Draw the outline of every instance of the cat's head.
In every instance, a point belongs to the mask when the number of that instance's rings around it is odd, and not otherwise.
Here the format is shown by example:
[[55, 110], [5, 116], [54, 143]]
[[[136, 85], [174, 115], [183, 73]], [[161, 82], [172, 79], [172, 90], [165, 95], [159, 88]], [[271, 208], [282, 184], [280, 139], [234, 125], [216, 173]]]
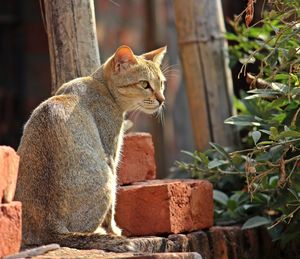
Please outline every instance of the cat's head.
[[103, 67], [105, 80], [110, 90], [118, 102], [125, 111], [134, 110], [139, 110], [151, 114], [159, 111], [164, 104], [165, 99], [164, 94], [164, 85], [166, 80], [160, 67], [163, 58], [166, 52], [166, 46], [153, 51], [137, 56], [133, 52], [128, 46], [120, 46], [111, 58], [109, 58]]

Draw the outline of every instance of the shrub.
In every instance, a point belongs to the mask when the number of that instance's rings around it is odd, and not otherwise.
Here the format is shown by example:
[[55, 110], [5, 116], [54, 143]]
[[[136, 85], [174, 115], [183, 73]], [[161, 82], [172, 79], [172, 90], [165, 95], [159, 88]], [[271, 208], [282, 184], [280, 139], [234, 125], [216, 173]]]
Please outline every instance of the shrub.
[[[247, 139], [243, 141], [246, 148], [231, 152], [215, 143], [211, 143], [211, 149], [204, 152], [197, 151], [193, 153], [185, 152], [194, 159], [191, 163], [177, 162], [178, 166], [182, 169], [190, 172], [193, 177], [210, 180], [214, 183], [215, 215], [216, 224], [224, 224], [243, 223], [243, 228], [250, 228], [263, 225], [267, 226], [274, 240], [280, 239], [282, 246], [300, 237], [300, 91], [300, 1], [273, 1], [265, 6], [261, 20], [253, 26], [249, 27], [240, 22], [242, 15], [238, 16], [236, 20], [231, 23], [234, 29], [234, 33], [227, 33], [227, 39], [235, 43], [230, 49], [231, 63], [240, 62], [242, 66], [239, 76], [246, 76], [250, 89], [241, 100], [235, 99], [235, 106], [239, 113], [235, 116], [228, 118], [225, 122], [247, 131]], [[255, 63], [258, 67], [258, 72], [254, 75], [248, 72], [248, 63]], [[247, 24], [251, 22], [248, 14], [246, 14]]]

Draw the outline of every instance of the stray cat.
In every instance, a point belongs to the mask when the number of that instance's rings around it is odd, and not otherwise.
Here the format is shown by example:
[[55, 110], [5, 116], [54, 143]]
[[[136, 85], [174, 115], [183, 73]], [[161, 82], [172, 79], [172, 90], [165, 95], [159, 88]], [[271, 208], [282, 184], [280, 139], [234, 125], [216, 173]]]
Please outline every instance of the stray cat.
[[160, 68], [161, 62], [166, 52], [166, 46], [140, 56], [135, 56], [128, 46], [121, 46], [103, 65], [90, 76], [75, 79], [61, 86], [54, 96], [40, 104], [33, 112], [25, 126], [23, 136], [17, 152], [20, 156], [20, 166], [15, 199], [21, 201], [23, 205], [23, 245], [39, 245], [54, 242], [64, 246], [88, 249], [101, 249], [113, 251], [127, 251], [133, 249], [131, 242], [121, 236], [121, 230], [116, 224], [114, 219], [116, 200], [116, 171], [119, 159], [123, 136], [124, 118], [126, 111], [137, 109], [149, 114], [160, 111], [165, 99], [163, 94], [165, 78]]

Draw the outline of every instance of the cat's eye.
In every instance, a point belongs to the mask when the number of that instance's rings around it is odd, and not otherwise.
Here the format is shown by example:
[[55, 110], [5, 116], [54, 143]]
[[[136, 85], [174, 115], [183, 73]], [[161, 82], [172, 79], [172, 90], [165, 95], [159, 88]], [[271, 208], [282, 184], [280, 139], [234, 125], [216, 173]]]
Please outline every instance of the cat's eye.
[[142, 81], [140, 82], [142, 87], [145, 89], [151, 89], [150, 83], [147, 81]]

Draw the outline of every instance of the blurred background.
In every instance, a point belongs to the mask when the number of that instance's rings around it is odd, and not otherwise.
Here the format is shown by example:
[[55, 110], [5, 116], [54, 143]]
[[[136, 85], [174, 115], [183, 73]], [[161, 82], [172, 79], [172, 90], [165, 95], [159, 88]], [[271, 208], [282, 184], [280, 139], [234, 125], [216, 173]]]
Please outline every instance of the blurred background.
[[[162, 178], [168, 176], [175, 160], [185, 159], [180, 150], [194, 150], [193, 137], [185, 91], [184, 79], [182, 75], [178, 54], [176, 32], [174, 20], [174, 12], [171, 0], [130, 0], [124, 1], [94, 0], [97, 25], [97, 33], [101, 60], [102, 64], [121, 44], [129, 45], [137, 55], [165, 45], [168, 45], [168, 54], [164, 61], [171, 67], [167, 77], [165, 121], [161, 123], [159, 119], [141, 114], [129, 114], [129, 118], [135, 121], [133, 131], [143, 131], [152, 133], [155, 145], [158, 177]], [[40, 0], [0, 0], [0, 145], [7, 145], [17, 148], [21, 137], [23, 125], [28, 119], [33, 109], [42, 101], [50, 96], [51, 86], [50, 66], [47, 37], [40, 6]], [[228, 19], [232, 19], [234, 14], [240, 13], [245, 7], [246, 1], [238, 1], [222, 0], [225, 24]], [[239, 68], [232, 68], [235, 92], [245, 84], [243, 80], [235, 80]]]

